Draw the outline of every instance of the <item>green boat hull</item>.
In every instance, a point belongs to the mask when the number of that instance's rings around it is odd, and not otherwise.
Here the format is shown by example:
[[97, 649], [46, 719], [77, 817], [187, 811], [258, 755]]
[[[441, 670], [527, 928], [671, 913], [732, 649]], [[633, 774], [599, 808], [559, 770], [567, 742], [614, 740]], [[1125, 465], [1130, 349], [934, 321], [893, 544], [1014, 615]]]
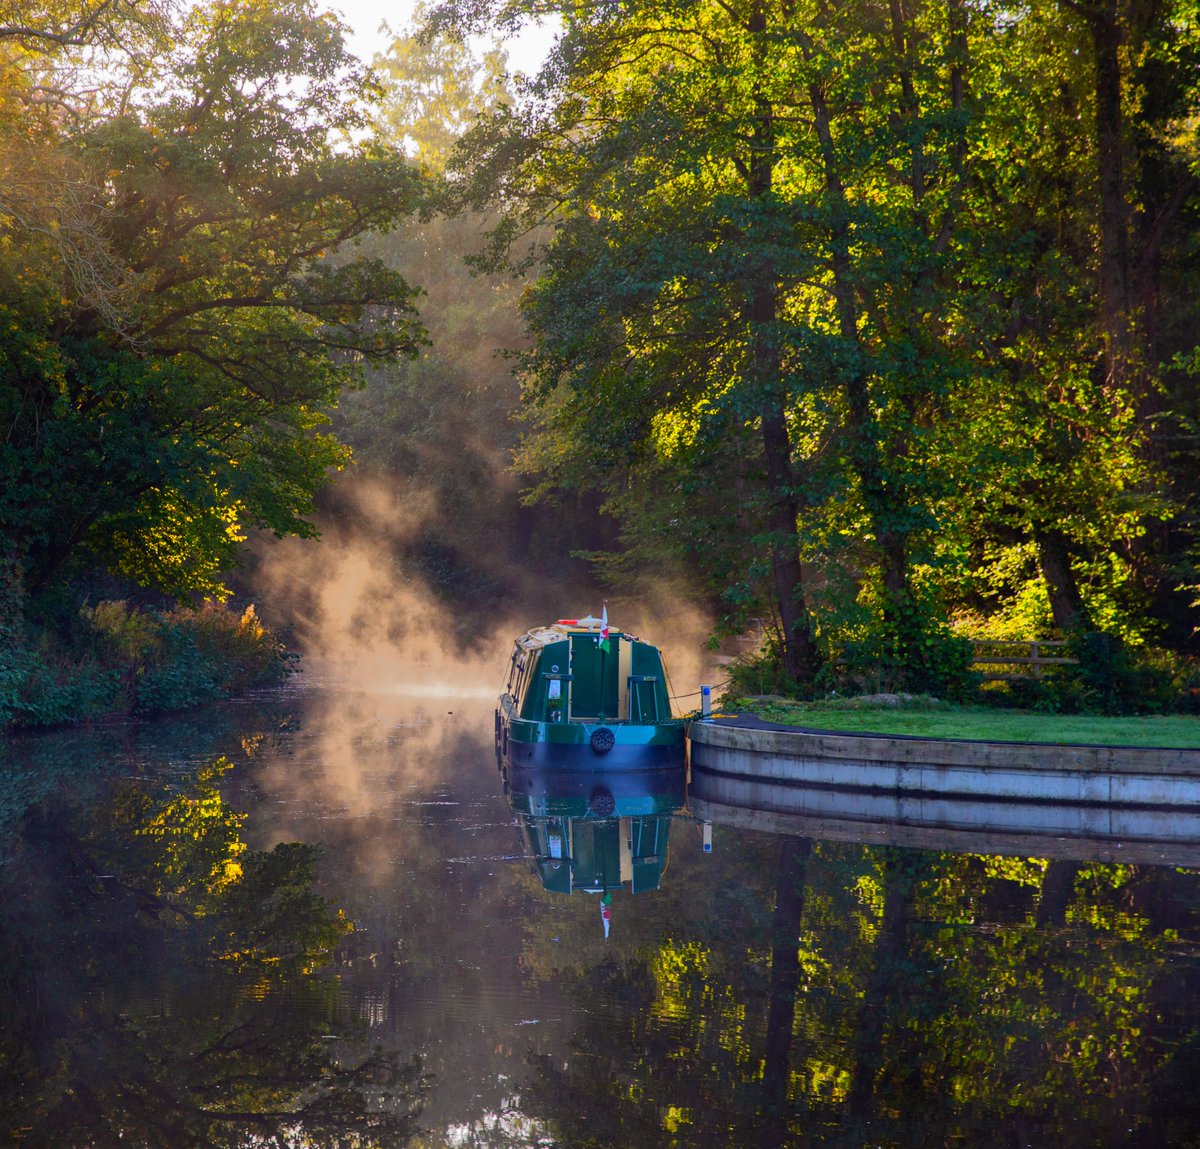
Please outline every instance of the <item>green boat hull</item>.
[[502, 761], [509, 766], [522, 769], [632, 771], [652, 769], [675, 769], [684, 765], [686, 752], [686, 723], [681, 718], [654, 724], [587, 722], [538, 722], [516, 717], [511, 698], [505, 696], [496, 715], [497, 750]]

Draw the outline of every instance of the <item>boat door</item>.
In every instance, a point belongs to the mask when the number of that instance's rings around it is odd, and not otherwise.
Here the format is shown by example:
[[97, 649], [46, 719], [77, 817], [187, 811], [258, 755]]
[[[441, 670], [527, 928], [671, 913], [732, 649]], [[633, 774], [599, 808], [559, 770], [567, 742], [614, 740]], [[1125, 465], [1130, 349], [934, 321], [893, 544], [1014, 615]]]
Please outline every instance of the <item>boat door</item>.
[[570, 702], [569, 719], [576, 720], [616, 719], [619, 715], [618, 671], [621, 661], [619, 647], [621, 640], [616, 634], [610, 637], [608, 651], [601, 648], [599, 635], [595, 633], [579, 633], [570, 635]]

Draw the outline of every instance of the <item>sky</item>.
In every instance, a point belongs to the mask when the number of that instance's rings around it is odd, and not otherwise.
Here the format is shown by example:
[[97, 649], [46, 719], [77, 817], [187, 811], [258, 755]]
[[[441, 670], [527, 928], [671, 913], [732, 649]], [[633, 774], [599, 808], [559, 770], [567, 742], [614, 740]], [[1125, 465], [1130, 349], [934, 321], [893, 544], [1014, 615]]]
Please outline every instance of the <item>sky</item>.
[[[379, 30], [381, 23], [386, 21], [394, 31], [401, 31], [408, 25], [416, 0], [394, 0], [390, 3], [382, 4], [377, 0], [329, 0], [328, 7], [340, 14], [352, 30], [349, 42], [351, 49], [362, 58], [368, 61], [387, 46], [388, 40]], [[553, 29], [540, 27], [530, 29], [514, 40], [507, 42], [510, 65], [513, 71], [521, 71], [530, 74], [536, 71], [553, 41]]]

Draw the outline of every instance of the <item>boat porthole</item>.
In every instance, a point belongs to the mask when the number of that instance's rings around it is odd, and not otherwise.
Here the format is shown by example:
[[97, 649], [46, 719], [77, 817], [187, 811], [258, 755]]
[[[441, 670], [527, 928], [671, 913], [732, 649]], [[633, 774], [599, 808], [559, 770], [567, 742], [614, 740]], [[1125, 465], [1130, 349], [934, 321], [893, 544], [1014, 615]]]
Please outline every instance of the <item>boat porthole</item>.
[[591, 734], [590, 743], [592, 750], [598, 754], [604, 754], [610, 751], [615, 744], [615, 735], [610, 729], [602, 727], [597, 729]]

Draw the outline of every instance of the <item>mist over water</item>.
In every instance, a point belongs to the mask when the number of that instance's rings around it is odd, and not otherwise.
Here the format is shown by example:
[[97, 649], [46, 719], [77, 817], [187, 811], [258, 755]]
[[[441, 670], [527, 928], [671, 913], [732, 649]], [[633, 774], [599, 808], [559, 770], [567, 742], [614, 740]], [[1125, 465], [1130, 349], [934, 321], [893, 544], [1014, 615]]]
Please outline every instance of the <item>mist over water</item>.
[[713, 622], [703, 607], [669, 584], [639, 588], [636, 598], [585, 580], [570, 569], [560, 577], [493, 550], [464, 555], [464, 561], [484, 573], [492, 594], [452, 602], [434, 589], [407, 555], [414, 542], [441, 529], [438, 501], [429, 491], [402, 481], [351, 475], [338, 480], [339, 513], [320, 520], [321, 540], [284, 539], [260, 543], [253, 588], [267, 615], [289, 627], [310, 671], [352, 689], [429, 698], [495, 699], [501, 690], [514, 639], [532, 626], [544, 625], [562, 617], [599, 616], [606, 599], [610, 624], [660, 646], [666, 656], [677, 711], [696, 708], [700, 683], [714, 678], [711, 653], [704, 647]]
[[[241, 833], [251, 852], [299, 843], [318, 852], [317, 892], [353, 926], [332, 961], [336, 1011], [366, 1030], [367, 1042], [419, 1059], [431, 1085], [421, 1120], [435, 1146], [466, 1144], [487, 1128], [509, 1130], [496, 1143], [520, 1145], [545, 1135], [544, 1118], [535, 1118], [520, 1096], [539, 1060], [564, 1065], [576, 1031], [608, 1024], [609, 1002], [581, 1000], [562, 981], [649, 942], [667, 922], [683, 919], [671, 895], [617, 893], [611, 940], [605, 941], [595, 898], [551, 896], [530, 870], [495, 767], [492, 714], [504, 682], [514, 637], [557, 618], [600, 613], [606, 597], [610, 624], [663, 647], [683, 710], [699, 684], [709, 620], [666, 586], [627, 598], [568, 573], [558, 580], [484, 544], [467, 559], [496, 593], [466, 598], [449, 595], [409, 560], [413, 546], [439, 529], [439, 500], [399, 483], [352, 476], [338, 490], [338, 512], [321, 521], [322, 540], [258, 543], [251, 596], [272, 625], [287, 625], [303, 658], [301, 673], [281, 690], [265, 691], [210, 710], [102, 732], [85, 754], [97, 762], [97, 776], [127, 776], [153, 793], [187, 786], [189, 776], [223, 755], [234, 764], [220, 779], [225, 802], [246, 817]], [[40, 743], [40, 756], [70, 763], [81, 755], [79, 735], [68, 733]], [[671, 881], [706, 863], [694, 832], [673, 848], [694, 856], [671, 865]], [[190, 991], [186, 982], [169, 991], [182, 1002]]]

